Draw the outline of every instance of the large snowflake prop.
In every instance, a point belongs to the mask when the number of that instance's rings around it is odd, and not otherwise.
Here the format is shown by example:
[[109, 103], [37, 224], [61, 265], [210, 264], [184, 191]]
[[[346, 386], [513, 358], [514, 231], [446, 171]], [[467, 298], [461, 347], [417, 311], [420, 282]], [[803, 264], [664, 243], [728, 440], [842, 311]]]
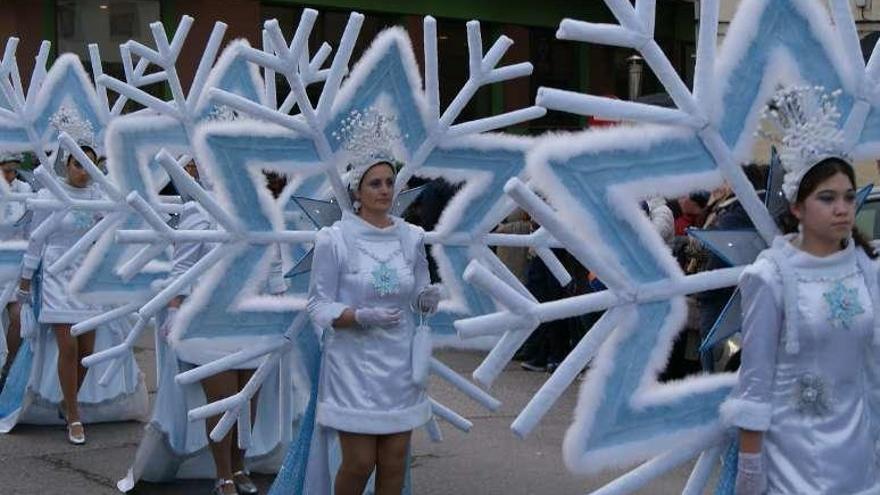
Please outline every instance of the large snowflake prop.
[[[538, 103], [553, 109], [654, 125], [545, 138], [528, 158], [534, 186], [542, 190], [556, 209], [551, 209], [520, 181], [512, 180], [506, 185], [507, 193], [608, 286], [608, 291], [542, 304], [531, 303], [473, 264], [465, 277], [502, 301], [507, 311], [456, 322], [461, 334], [474, 335], [511, 327], [518, 321], [542, 322], [608, 309], [516, 419], [511, 427], [519, 435], [527, 435], [589, 361], [594, 362], [581, 391], [574, 422], [564, 441], [565, 463], [576, 472], [593, 472], [611, 466], [652, 459], [607, 487], [603, 493], [628, 493], [698, 454], [700, 458], [684, 492], [701, 493], [726, 440], [718, 419], [718, 407], [733, 385], [733, 375], [703, 376], [661, 386], [656, 380], [685, 317], [683, 295], [735, 284], [742, 265], [685, 277], [637, 207], [639, 200], [656, 195], [671, 197], [718, 184], [722, 176], [732, 187], [765, 242], [778, 232], [771, 216], [738, 166], [749, 158], [761, 109], [778, 84], [804, 83], [843, 89], [840, 101], [848, 144], [858, 159], [877, 151], [876, 75], [880, 62], [877, 51], [864, 66], [848, 1], [831, 1], [834, 29], [818, 2], [802, 0], [743, 1], [719, 55], [715, 56], [719, 1], [702, 2], [696, 74], [692, 93], [678, 76], [653, 39], [654, 1], [606, 0], [620, 25], [605, 25], [564, 19], [558, 31], [558, 38], [628, 47], [639, 51], [674, 100], [676, 108], [668, 109], [545, 88], [539, 90]], [[529, 331], [514, 330], [504, 336], [492, 354], [508, 356]], [[504, 363], [487, 359], [474, 375], [489, 382]]]

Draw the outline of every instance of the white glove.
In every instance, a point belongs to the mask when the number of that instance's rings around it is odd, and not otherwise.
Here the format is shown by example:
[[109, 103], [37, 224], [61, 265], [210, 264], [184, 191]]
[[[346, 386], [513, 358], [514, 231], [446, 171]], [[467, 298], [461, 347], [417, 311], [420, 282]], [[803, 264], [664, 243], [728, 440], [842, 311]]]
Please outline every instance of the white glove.
[[361, 327], [372, 327], [377, 326], [386, 329], [397, 326], [401, 320], [401, 312], [399, 309], [381, 308], [360, 308], [355, 311], [355, 320]]
[[31, 294], [30, 290], [26, 291], [20, 288], [18, 288], [15, 294], [15, 300], [21, 304], [29, 304], [31, 301]]
[[159, 329], [161, 338], [166, 341], [170, 333], [177, 314], [179, 308], [173, 307], [169, 307], [165, 318], [162, 324]]
[[442, 292], [439, 286], [431, 284], [425, 287], [418, 295], [416, 299], [418, 310], [424, 313], [432, 313], [436, 312], [440, 301], [442, 297]]
[[735, 495], [761, 495], [766, 491], [767, 485], [767, 477], [763, 468], [762, 453], [748, 453], [740, 452], [738, 456], [737, 475], [735, 485]]

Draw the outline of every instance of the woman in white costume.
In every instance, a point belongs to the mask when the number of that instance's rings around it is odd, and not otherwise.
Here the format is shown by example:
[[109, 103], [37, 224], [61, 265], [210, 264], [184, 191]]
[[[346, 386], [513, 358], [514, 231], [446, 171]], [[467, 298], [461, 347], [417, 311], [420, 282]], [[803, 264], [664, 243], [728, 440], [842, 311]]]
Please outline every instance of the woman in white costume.
[[[125, 322], [115, 322], [78, 337], [71, 335], [72, 325], [104, 312], [103, 308], [84, 303], [68, 290], [69, 282], [82, 262], [82, 257], [57, 274], [45, 269], [63, 255], [100, 219], [95, 212], [73, 210], [61, 216], [53, 216], [45, 210], [36, 210], [33, 219], [34, 231], [44, 222], [52, 222], [46, 235], [38, 239], [32, 235], [23, 262], [22, 277], [19, 283], [18, 301], [32, 303], [39, 325], [32, 340], [33, 356], [25, 397], [19, 408], [0, 420], [0, 432], [7, 432], [18, 422], [53, 424], [62, 420], [66, 423], [69, 442], [78, 445], [85, 443], [84, 422], [95, 422], [140, 419], [144, 418], [148, 405], [147, 395], [142, 375], [130, 353], [121, 369], [105, 386], [97, 383], [110, 363], [87, 370], [79, 363], [85, 356], [120, 343], [126, 333]], [[102, 195], [91, 182], [88, 173], [71, 154], [59, 162], [64, 191], [73, 198], [83, 200], [101, 199]], [[32, 278], [41, 265], [39, 290], [32, 293]], [[92, 148], [83, 145], [82, 150], [93, 161], [98, 157]], [[52, 198], [48, 189], [41, 189], [36, 197], [46, 199]]]
[[743, 299], [743, 351], [737, 386], [722, 408], [723, 419], [739, 429], [739, 455], [735, 490], [739, 495], [776, 494], [857, 494], [880, 493], [877, 446], [880, 439], [880, 383], [877, 372], [880, 358], [880, 293], [875, 249], [855, 230], [856, 186], [853, 167], [840, 152], [840, 134], [835, 127], [817, 128], [831, 120], [826, 114], [812, 115], [804, 109], [833, 113], [832, 99], [819, 95], [819, 88], [794, 88], [777, 97], [775, 102], [787, 133], [781, 149], [786, 173], [783, 186], [794, 222], [784, 230], [794, 232], [779, 238], [744, 273], [739, 284]]
[[[5, 306], [5, 317], [0, 320], [4, 326], [5, 339], [0, 340], [0, 390], [2, 390], [7, 374], [21, 343], [19, 314], [20, 306], [15, 297], [17, 280], [12, 280], [4, 286], [0, 295], [0, 306]], [[28, 235], [29, 228], [25, 202], [7, 202], [3, 207], [0, 217], [0, 239], [5, 242], [12, 241], [26, 242]], [[17, 173], [21, 158], [20, 154], [6, 154], [0, 157], [0, 170], [12, 193], [26, 194], [32, 192], [31, 186], [26, 182], [19, 179]]]
[[[260, 361], [247, 362], [235, 369], [220, 372], [195, 385], [178, 385], [174, 376], [195, 366], [207, 364], [226, 355], [255, 344], [251, 337], [196, 338], [172, 340], [168, 338], [180, 307], [185, 304], [194, 287], [184, 291], [170, 302], [157, 335], [157, 358], [159, 370], [159, 389], [153, 414], [128, 475], [116, 485], [122, 491], [130, 491], [137, 481], [170, 481], [176, 478], [216, 478], [212, 494], [255, 494], [259, 490], [250, 478], [250, 469], [268, 473], [276, 472], [293, 434], [293, 424], [297, 411], [294, 405], [292, 376], [295, 370], [292, 355], [283, 359], [251, 401], [252, 443], [246, 450], [239, 447], [237, 430], [235, 426], [220, 442], [211, 441], [208, 436], [221, 417], [216, 416], [204, 421], [189, 422], [186, 414], [194, 408], [232, 396], [241, 390], [253, 374]], [[168, 280], [173, 280], [184, 273], [213, 248], [213, 244], [195, 241], [174, 243], [173, 266]], [[212, 230], [216, 228], [213, 219], [196, 201], [186, 201], [177, 230]], [[266, 285], [266, 292], [279, 295], [286, 290], [281, 263], [280, 250], [277, 246]], [[199, 174], [195, 161], [190, 161], [185, 167], [190, 176], [199, 181]], [[299, 400], [302, 409], [307, 401], [307, 396]]]
[[386, 136], [381, 132], [366, 137], [358, 144], [347, 143], [350, 151], [360, 146], [361, 155], [353, 158], [349, 187], [356, 213], [344, 212], [343, 219], [317, 233], [309, 292], [308, 310], [315, 326], [322, 331], [324, 353], [316, 423], [338, 433], [342, 457], [334, 485], [336, 495], [360, 495], [374, 470], [376, 495], [399, 495], [403, 486], [411, 431], [429, 421], [432, 409], [424, 387], [412, 379], [413, 339], [420, 312], [428, 313], [436, 310], [441, 293], [430, 282], [422, 229], [390, 215], [394, 195], [395, 169], [392, 165]]

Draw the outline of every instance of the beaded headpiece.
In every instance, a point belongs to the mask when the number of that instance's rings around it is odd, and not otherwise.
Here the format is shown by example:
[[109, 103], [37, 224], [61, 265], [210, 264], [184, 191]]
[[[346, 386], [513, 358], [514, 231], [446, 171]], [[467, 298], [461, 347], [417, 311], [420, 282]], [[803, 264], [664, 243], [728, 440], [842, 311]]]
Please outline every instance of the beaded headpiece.
[[846, 152], [843, 131], [839, 128], [840, 113], [836, 105], [840, 90], [830, 93], [820, 86], [797, 86], [779, 90], [763, 113], [762, 118], [771, 128], [760, 133], [775, 145], [785, 172], [782, 188], [784, 195], [789, 202], [795, 201], [801, 181], [810, 169], [825, 159], [835, 157], [850, 163], [850, 158]]
[[[95, 133], [91, 122], [82, 118], [77, 110], [73, 108], [65, 106], [61, 106], [49, 119], [50, 125], [55, 128], [59, 134], [63, 132], [67, 134], [80, 146], [86, 146], [95, 147]], [[54, 167], [55, 172], [60, 176], [66, 176], [66, 171], [64, 165], [69, 157], [69, 153], [59, 147], [56, 156]]]
[[50, 117], [49, 122], [59, 133], [65, 132], [79, 145], [95, 146], [95, 133], [91, 122], [82, 118], [77, 110], [66, 106], [62, 106]]
[[374, 165], [381, 162], [387, 162], [393, 165], [399, 161], [396, 157], [394, 148], [396, 143], [400, 141], [402, 137], [395, 127], [396, 118], [383, 113], [375, 107], [371, 106], [364, 110], [352, 110], [348, 116], [342, 120], [341, 130], [332, 132], [332, 136], [340, 142], [344, 151], [349, 166], [348, 175], [348, 186], [351, 191], [357, 190], [364, 174]]

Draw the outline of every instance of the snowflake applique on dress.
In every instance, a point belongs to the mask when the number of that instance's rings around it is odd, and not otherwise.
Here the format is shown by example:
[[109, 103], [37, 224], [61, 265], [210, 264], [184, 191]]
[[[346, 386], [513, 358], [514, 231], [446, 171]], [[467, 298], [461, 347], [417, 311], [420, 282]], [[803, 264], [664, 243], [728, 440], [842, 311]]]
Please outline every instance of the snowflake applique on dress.
[[865, 312], [859, 300], [857, 288], [847, 288], [841, 281], [837, 281], [832, 288], [823, 293], [824, 298], [829, 307], [829, 312], [828, 321], [837, 328], [844, 328], [849, 329], [852, 323], [854, 317]]
[[384, 257], [380, 257], [376, 254], [359, 243], [357, 243], [358, 250], [375, 261], [377, 264], [371, 272], [372, 278], [372, 286], [380, 297], [384, 297], [390, 295], [398, 294], [400, 290], [400, 285], [397, 271], [389, 266], [390, 261], [396, 256], [402, 255], [402, 251], [399, 247]]
[[379, 296], [383, 297], [388, 295], [397, 294], [399, 291], [399, 282], [397, 272], [389, 267], [387, 263], [380, 263], [372, 270], [372, 284]]

